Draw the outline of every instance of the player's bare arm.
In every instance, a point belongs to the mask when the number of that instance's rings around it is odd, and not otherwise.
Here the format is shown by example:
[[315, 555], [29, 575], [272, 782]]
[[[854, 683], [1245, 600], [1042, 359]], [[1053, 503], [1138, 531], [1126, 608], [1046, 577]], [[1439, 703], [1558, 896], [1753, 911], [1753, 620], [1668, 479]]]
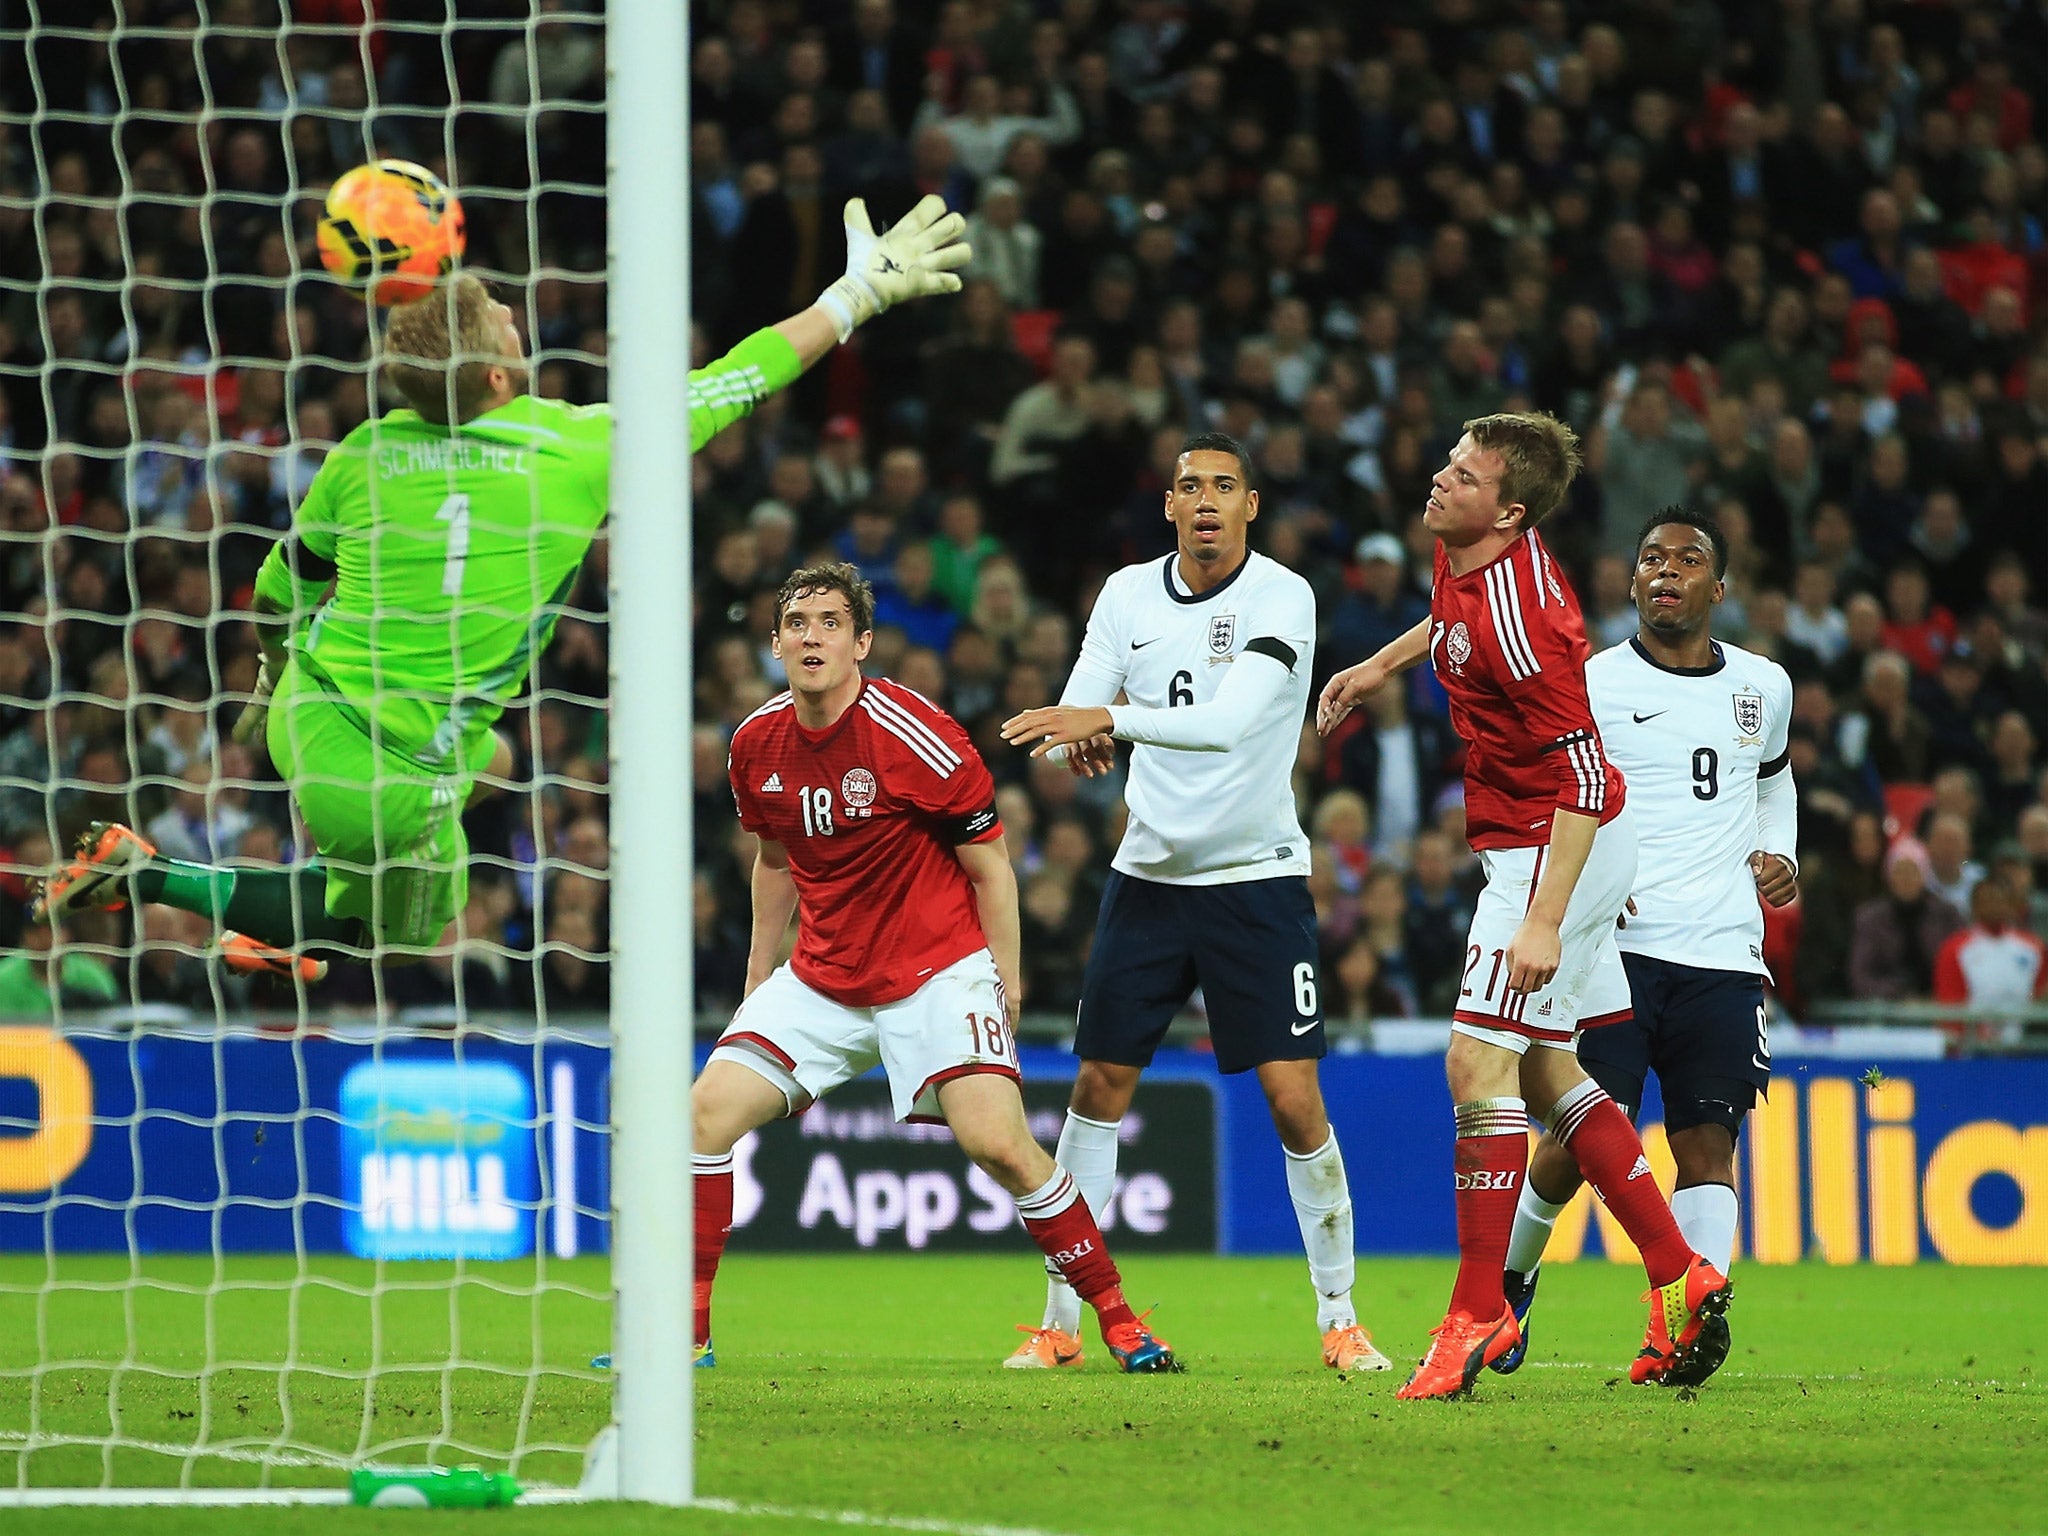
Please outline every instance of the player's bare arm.
[[1033, 757], [1098, 739], [1105, 724], [1112, 738], [1185, 752], [1229, 753], [1256, 731], [1294, 672], [1299, 656], [1293, 644], [1276, 637], [1258, 637], [1249, 642], [1211, 698], [1203, 702], [1162, 708], [1127, 704], [1115, 706], [1062, 706], [1023, 712], [1004, 725], [1004, 735], [1013, 745], [1036, 741]]
[[[1003, 723], [1001, 730], [1004, 740], [1011, 745], [1033, 742], [1031, 757], [1041, 757], [1059, 746], [1071, 748], [1098, 741], [1112, 742], [1113, 719], [1107, 707], [1046, 706], [1021, 712]], [[1107, 750], [1113, 765], [1113, 743]], [[1098, 759], [1102, 749], [1096, 748]]]
[[1326, 737], [1355, 707], [1375, 694], [1391, 677], [1415, 667], [1428, 657], [1430, 624], [1426, 618], [1371, 657], [1335, 674], [1327, 683], [1317, 702], [1317, 730]]
[[790, 344], [797, 356], [800, 371], [807, 371], [840, 343], [835, 321], [817, 303], [773, 325], [772, 330]]
[[[1116, 739], [1112, 733], [1106, 732], [1063, 748], [1048, 748], [1049, 753], [1056, 761], [1064, 759], [1072, 776], [1085, 779], [1105, 776], [1113, 772], [1116, 766]], [[1120, 688], [1110, 703], [1121, 704], [1128, 702], [1127, 696]], [[1070, 678], [1069, 692], [1075, 687], [1074, 681]]]
[[1560, 808], [1554, 812], [1547, 858], [1531, 903], [1506, 952], [1508, 990], [1526, 994], [1542, 988], [1555, 976], [1561, 957], [1560, 931], [1569, 902], [1590, 854], [1599, 826], [1599, 817]]
[[1091, 778], [1108, 774], [1114, 770], [1116, 764], [1115, 739], [1109, 735], [1099, 735], [1070, 747], [1065, 756], [1071, 773], [1080, 778]]
[[1006, 1013], [1013, 1024], [1023, 998], [1021, 963], [1021, 926], [1015, 873], [1002, 835], [990, 840], [956, 847], [955, 852], [971, 883], [979, 919], [1003, 989]]
[[778, 842], [759, 838], [751, 880], [752, 930], [744, 995], [750, 996], [775, 970], [790, 921], [796, 912], [798, 896], [786, 849]]

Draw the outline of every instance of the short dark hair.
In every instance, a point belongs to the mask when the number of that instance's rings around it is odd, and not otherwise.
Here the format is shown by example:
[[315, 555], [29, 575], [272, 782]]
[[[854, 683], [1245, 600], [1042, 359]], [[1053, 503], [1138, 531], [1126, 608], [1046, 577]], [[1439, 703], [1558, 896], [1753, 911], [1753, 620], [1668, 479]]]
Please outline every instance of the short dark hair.
[[838, 592], [847, 599], [856, 635], [869, 632], [874, 628], [875, 600], [873, 588], [852, 563], [833, 561], [807, 566], [792, 572], [776, 593], [775, 618], [777, 630], [789, 605], [802, 598], [822, 592]]
[[1656, 528], [1669, 524], [1691, 527], [1707, 539], [1713, 562], [1714, 574], [1717, 580], [1725, 578], [1729, 555], [1725, 534], [1720, 524], [1710, 513], [1690, 510], [1677, 505], [1668, 505], [1647, 518], [1640, 528], [1634, 544], [1638, 554]]
[[1226, 433], [1212, 431], [1194, 434], [1185, 439], [1180, 450], [1180, 455], [1198, 451], [1217, 451], [1235, 456], [1239, 466], [1239, 474], [1247, 489], [1253, 488], [1255, 481], [1254, 463], [1249, 451], [1241, 441]]

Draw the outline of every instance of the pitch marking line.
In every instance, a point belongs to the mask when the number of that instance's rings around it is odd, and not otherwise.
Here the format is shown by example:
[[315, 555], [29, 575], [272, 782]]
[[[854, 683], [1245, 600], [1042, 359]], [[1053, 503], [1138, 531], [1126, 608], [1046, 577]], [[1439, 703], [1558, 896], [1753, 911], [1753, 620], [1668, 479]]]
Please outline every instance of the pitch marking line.
[[[1728, 1378], [1760, 1381], [1865, 1383], [1882, 1378], [1882, 1373], [1768, 1372], [1724, 1367], [1715, 1374], [1715, 1379]], [[2043, 1384], [2028, 1379], [1935, 1377], [1926, 1379], [1927, 1384], [1942, 1387], [1996, 1387], [2009, 1391], [2036, 1391]], [[1529, 1360], [1524, 1368], [1605, 1371], [1626, 1374], [1627, 1366], [1592, 1362], [1552, 1360]]]
[[975, 1523], [964, 1523], [928, 1518], [878, 1515], [862, 1511], [780, 1506], [711, 1498], [694, 1499], [691, 1507], [736, 1515], [810, 1520], [837, 1526], [925, 1533], [929, 1536], [1059, 1536], [1053, 1532], [1034, 1528]]
[[[925, 1536], [1061, 1536], [1056, 1532], [1035, 1528], [875, 1514], [863, 1511], [759, 1504], [720, 1498], [697, 1498], [690, 1507], [729, 1515], [805, 1520], [844, 1527], [921, 1533]], [[352, 1464], [348, 1458], [315, 1456], [289, 1451], [259, 1452], [237, 1447], [198, 1447], [122, 1438], [117, 1447], [174, 1456], [286, 1467], [343, 1469]], [[0, 1508], [18, 1501], [9, 1494], [27, 1494], [20, 1502], [61, 1503], [80, 1498], [90, 1502], [181, 1502], [214, 1490], [80, 1490], [0, 1490]], [[543, 1504], [581, 1501], [573, 1488], [529, 1487], [520, 1503]], [[326, 1490], [276, 1490], [279, 1501], [328, 1502], [347, 1499], [345, 1493]], [[29, 1435], [0, 1431], [0, 1447], [27, 1445]]]

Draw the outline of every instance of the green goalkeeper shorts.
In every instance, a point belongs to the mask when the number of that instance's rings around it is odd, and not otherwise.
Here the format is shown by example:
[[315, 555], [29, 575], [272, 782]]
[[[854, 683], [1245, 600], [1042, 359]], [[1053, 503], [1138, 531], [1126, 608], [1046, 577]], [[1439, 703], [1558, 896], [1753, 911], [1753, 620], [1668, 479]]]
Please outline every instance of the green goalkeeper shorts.
[[466, 903], [469, 849], [461, 818], [473, 774], [485, 767], [494, 744], [488, 731], [477, 746], [482, 758], [463, 774], [438, 774], [372, 741], [361, 713], [314, 681], [295, 661], [277, 685], [267, 720], [267, 738], [273, 761], [288, 783], [326, 871], [325, 904], [330, 916], [361, 920], [376, 944], [409, 947], [432, 946]]

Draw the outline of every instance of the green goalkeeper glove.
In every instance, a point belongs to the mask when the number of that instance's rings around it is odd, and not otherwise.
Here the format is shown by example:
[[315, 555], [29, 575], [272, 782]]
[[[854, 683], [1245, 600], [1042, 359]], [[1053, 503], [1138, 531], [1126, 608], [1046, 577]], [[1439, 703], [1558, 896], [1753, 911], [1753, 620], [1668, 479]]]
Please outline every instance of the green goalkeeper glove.
[[856, 327], [901, 301], [960, 290], [962, 281], [955, 271], [971, 261], [972, 249], [960, 239], [966, 222], [958, 213], [949, 213], [938, 195], [927, 195], [884, 235], [877, 236], [862, 198], [849, 199], [843, 212], [849, 264], [844, 275], [823, 291], [817, 302], [833, 320], [841, 344], [848, 340]]
[[250, 702], [243, 707], [232, 728], [232, 739], [238, 743], [247, 744], [264, 739], [268, 711], [276, 677], [266, 656], [261, 662]]

